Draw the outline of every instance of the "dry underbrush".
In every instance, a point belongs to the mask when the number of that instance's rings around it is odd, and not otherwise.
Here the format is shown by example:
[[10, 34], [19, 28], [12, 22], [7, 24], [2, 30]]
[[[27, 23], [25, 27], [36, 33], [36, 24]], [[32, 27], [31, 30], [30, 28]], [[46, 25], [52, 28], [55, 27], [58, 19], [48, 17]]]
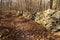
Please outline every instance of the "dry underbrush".
[[[53, 40], [53, 36], [51, 35], [51, 33], [46, 30], [46, 28], [44, 28], [42, 24], [39, 24], [30, 19], [26, 19], [25, 17], [22, 16], [19, 16], [17, 17], [17, 16], [16, 17], [12, 16], [12, 13], [11, 12], [9, 13], [10, 15], [7, 15], [7, 16], [2, 14], [2, 15], [0, 14], [1, 15], [0, 18], [1, 20], [0, 20], [0, 38], [1, 40]], [[54, 36], [54, 38], [57, 38]], [[57, 40], [57, 39], [54, 39]], [[9, 17], [8, 17], [9, 16]], [[59, 38], [59, 37], [58, 37]]]

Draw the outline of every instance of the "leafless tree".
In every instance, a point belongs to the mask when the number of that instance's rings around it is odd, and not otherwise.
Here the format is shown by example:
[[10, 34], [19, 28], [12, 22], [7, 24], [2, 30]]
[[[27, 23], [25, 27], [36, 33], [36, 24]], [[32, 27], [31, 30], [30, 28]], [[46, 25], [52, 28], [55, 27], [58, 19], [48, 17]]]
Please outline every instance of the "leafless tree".
[[52, 9], [53, 0], [50, 0], [50, 9]]
[[58, 6], [58, 10], [60, 10], [60, 0], [56, 0], [58, 1], [58, 5], [56, 6]]
[[40, 9], [38, 10], [42, 11], [42, 0], [40, 0], [40, 7], [39, 5]]
[[1, 1], [1, 9], [2, 7], [2, 0]]

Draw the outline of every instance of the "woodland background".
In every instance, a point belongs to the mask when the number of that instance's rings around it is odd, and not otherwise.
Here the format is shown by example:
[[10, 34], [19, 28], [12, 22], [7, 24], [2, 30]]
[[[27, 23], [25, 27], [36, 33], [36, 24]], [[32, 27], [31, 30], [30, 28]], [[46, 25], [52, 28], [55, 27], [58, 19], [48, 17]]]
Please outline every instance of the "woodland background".
[[33, 12], [38, 11], [44, 11], [48, 9], [48, 8], [53, 9], [60, 10], [60, 0], [0, 0], [0, 10], [1, 8], [4, 9], [12, 10], [13, 9], [14, 10], [25, 11]]

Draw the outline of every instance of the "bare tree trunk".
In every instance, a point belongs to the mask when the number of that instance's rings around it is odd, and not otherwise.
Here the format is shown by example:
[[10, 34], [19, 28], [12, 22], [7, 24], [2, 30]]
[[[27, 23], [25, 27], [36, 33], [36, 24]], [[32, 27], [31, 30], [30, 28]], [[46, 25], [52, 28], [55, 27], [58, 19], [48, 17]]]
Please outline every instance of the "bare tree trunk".
[[40, 8], [39, 9], [42, 13], [42, 0], [40, 0], [40, 7], [39, 5]]
[[44, 9], [42, 10], [46, 10], [45, 0], [44, 1]]
[[25, 0], [26, 6], [26, 11], [29, 11], [29, 0]]
[[12, 0], [10, 0], [10, 11], [12, 8]]
[[1, 9], [2, 7], [2, 0], [1, 1]]
[[32, 12], [32, 0], [30, 0], [30, 6], [29, 11]]
[[60, 10], [60, 0], [56, 0], [58, 1], [57, 4], [58, 2], [57, 7], [58, 5], [57, 9]]
[[56, 10], [58, 6], [58, 0], [53, 0], [53, 9], [55, 9]]
[[8, 3], [8, 7], [11, 11], [12, 0], [9, 0]]
[[40, 5], [40, 0], [38, 0], [38, 8], [37, 10], [39, 13], [40, 9], [39, 11]]
[[53, 0], [50, 0], [50, 9], [52, 9]]

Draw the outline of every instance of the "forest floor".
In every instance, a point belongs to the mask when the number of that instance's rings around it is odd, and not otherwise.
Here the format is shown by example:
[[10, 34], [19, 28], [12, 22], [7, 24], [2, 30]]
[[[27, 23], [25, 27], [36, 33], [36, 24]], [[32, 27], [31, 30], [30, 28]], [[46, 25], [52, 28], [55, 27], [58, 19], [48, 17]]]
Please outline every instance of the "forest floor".
[[[6, 10], [0, 10], [0, 40], [60, 40], [60, 32], [54, 32], [52, 33], [46, 29], [43, 25], [38, 23], [31, 19], [28, 19], [21, 15], [20, 16], [16, 16], [16, 14], [14, 14], [14, 12]], [[59, 30], [58, 29], [58, 31], [59, 31]]]

